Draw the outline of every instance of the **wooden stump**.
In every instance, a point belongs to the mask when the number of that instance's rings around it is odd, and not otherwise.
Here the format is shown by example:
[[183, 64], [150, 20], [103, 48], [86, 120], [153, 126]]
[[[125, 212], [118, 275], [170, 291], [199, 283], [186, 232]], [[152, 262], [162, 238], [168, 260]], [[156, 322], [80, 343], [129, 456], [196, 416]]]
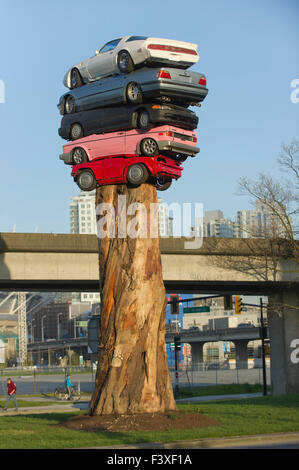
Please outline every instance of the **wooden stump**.
[[[165, 343], [165, 324], [166, 294], [162, 276], [162, 271], [159, 238], [150, 238], [150, 230], [155, 231], [158, 227], [150, 227], [151, 204], [157, 204], [156, 188], [150, 185], [144, 184], [136, 188], [129, 188], [125, 185], [114, 185], [97, 188], [96, 205], [98, 209], [102, 203], [108, 204], [107, 211], [115, 221], [115, 232], [112, 225], [109, 237], [99, 238], [99, 265], [100, 275], [101, 309], [99, 353], [95, 387], [90, 406], [90, 415], [163, 412], [176, 409], [167, 361]], [[129, 206], [132, 210], [131, 216], [127, 215], [127, 220], [121, 219]], [[120, 199], [122, 203], [126, 197], [126, 205], [119, 207]], [[148, 219], [141, 221], [137, 219], [142, 215]], [[129, 229], [131, 236], [125, 234], [125, 228]], [[98, 224], [106, 218], [99, 217]], [[135, 237], [137, 231], [141, 237]]]

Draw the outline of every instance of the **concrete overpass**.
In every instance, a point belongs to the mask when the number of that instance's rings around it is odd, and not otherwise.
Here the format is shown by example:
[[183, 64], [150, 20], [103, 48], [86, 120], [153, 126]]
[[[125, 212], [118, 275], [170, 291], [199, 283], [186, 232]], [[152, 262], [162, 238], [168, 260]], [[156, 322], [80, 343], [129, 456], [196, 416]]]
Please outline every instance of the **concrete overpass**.
[[[268, 295], [271, 308], [267, 311], [271, 345], [271, 367], [272, 389], [274, 393], [299, 393], [299, 268], [295, 260], [290, 257], [290, 251], [287, 242], [282, 240], [276, 242], [258, 239], [219, 239], [215, 238], [205, 239], [201, 248], [185, 250], [185, 239], [161, 239], [161, 251], [163, 276], [167, 292], [192, 293], [219, 293]], [[35, 234], [1, 233], [0, 238], [0, 290], [57, 291], [63, 290], [76, 291], [97, 291], [99, 283], [98, 258], [98, 247], [96, 235]]]
[[[257, 340], [261, 338], [260, 333], [260, 328], [256, 327], [247, 327], [243, 328], [229, 328], [225, 329], [190, 332], [187, 330], [182, 330], [180, 333], [166, 332], [165, 339], [165, 343], [173, 343], [175, 336], [180, 336], [180, 343], [189, 343], [192, 348], [192, 362], [196, 364], [203, 362], [203, 345], [207, 342], [230, 341], [235, 343], [237, 362], [244, 366], [248, 359], [248, 354], [247, 345], [249, 341]], [[29, 343], [27, 348], [29, 352], [40, 355], [46, 352], [49, 357], [49, 351], [67, 351], [69, 348], [79, 350], [84, 347], [87, 351], [88, 341], [88, 337], [78, 337], [76, 338], [70, 338], [54, 339]]]
[[[185, 240], [178, 238], [161, 239], [161, 251], [163, 276], [167, 292], [196, 293], [201, 291], [207, 293], [222, 292], [250, 294], [271, 294], [299, 285], [299, 272], [294, 261], [288, 257], [287, 247], [279, 246], [279, 252], [273, 254], [273, 248], [266, 240], [250, 239], [204, 239], [203, 246], [198, 249], [184, 249]], [[97, 236], [93, 235], [0, 233], [0, 290], [8, 290], [59, 291], [63, 290], [96, 292], [99, 287], [98, 252]]]

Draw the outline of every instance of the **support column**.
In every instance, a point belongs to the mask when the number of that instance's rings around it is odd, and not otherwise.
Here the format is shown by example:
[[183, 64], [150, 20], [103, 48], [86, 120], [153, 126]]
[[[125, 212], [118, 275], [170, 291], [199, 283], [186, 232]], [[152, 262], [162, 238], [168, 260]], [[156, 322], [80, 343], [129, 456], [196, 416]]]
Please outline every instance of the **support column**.
[[245, 339], [240, 339], [242, 340], [235, 340], [234, 342], [235, 346], [236, 360], [236, 367], [239, 369], [247, 369], [248, 367], [248, 344], [249, 340]]
[[205, 343], [203, 342], [192, 342], [191, 345], [192, 365], [192, 369], [195, 370], [199, 370], [199, 364], [201, 364], [204, 362], [203, 355], [203, 347]]
[[269, 296], [268, 321], [269, 326], [270, 344], [271, 378], [271, 390], [273, 395], [288, 394], [299, 394], [299, 292], [291, 289]]

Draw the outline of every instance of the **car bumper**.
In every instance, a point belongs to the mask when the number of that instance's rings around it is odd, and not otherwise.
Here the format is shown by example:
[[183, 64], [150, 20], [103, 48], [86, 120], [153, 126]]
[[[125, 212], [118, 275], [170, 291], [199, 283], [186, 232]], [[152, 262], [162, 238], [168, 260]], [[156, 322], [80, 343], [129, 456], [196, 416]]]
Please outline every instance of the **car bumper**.
[[144, 97], [148, 100], [154, 98], [165, 96], [174, 99], [174, 101], [185, 101], [198, 103], [204, 100], [208, 93], [208, 89], [204, 87], [200, 87], [196, 86], [186, 83], [173, 83], [169, 80], [160, 80], [158, 81], [148, 82], [142, 85], [142, 90]]
[[161, 105], [161, 108], [154, 108], [151, 106], [147, 108], [149, 112], [151, 122], [156, 123], [163, 123], [187, 129], [192, 130], [196, 128], [198, 124], [198, 118], [194, 113], [194, 115], [188, 110], [183, 108], [179, 109], [169, 107]]
[[168, 140], [164, 140], [166, 141], [159, 141], [157, 142], [159, 150], [162, 151], [168, 151], [173, 153], [178, 154], [186, 155], [194, 157], [201, 150], [197, 147], [191, 146], [187, 144], [180, 143]]
[[64, 161], [65, 164], [72, 164], [72, 158], [71, 153], [64, 153], [59, 156], [59, 158], [63, 161]]

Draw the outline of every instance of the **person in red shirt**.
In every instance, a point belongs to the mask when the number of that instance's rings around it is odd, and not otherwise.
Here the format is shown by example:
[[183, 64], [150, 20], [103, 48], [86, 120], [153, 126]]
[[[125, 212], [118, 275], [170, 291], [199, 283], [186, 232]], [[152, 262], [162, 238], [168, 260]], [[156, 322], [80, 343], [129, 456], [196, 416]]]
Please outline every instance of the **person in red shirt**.
[[18, 407], [15, 395], [16, 393], [16, 386], [14, 382], [9, 378], [7, 380], [7, 394], [8, 394], [6, 403], [4, 407], [3, 411], [6, 411], [8, 407], [8, 405], [11, 399], [14, 401], [16, 412], [18, 409]]

